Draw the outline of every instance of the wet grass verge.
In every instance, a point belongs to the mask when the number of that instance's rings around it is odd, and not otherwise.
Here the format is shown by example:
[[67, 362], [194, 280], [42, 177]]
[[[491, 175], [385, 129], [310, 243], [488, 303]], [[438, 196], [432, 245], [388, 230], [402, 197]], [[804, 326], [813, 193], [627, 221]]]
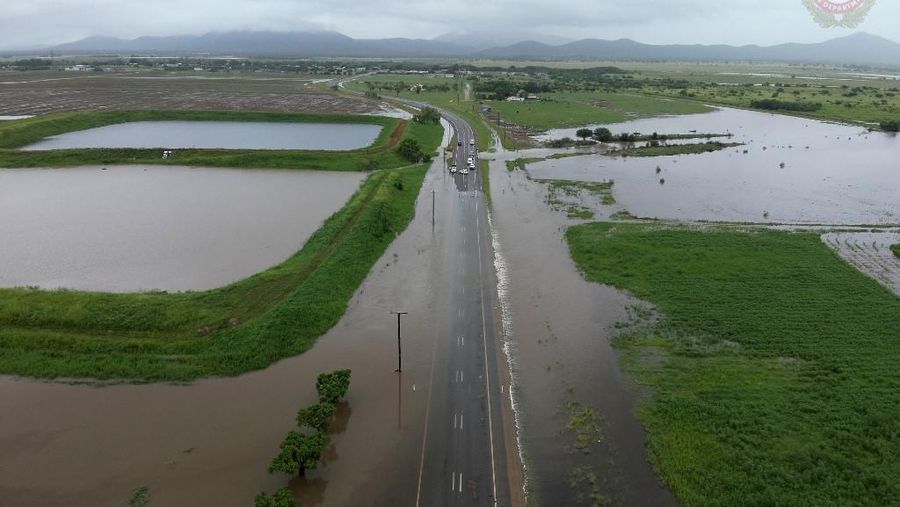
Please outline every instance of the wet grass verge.
[[890, 245], [891, 252], [892, 251], [896, 257], [900, 258], [900, 244]]
[[649, 431], [649, 454], [657, 471], [684, 505], [888, 505], [900, 496], [900, 388], [900, 298], [840, 259], [815, 233], [793, 233], [765, 230], [750, 232], [729, 228], [693, 228], [655, 225], [596, 223], [571, 227], [566, 234], [574, 260], [589, 280], [615, 286], [655, 305], [660, 318], [627, 329], [617, 340], [625, 366], [654, 393], [640, 405], [639, 415]]
[[[42, 116], [0, 125], [0, 168], [59, 167], [86, 165], [146, 164], [194, 166], [335, 170], [355, 171], [401, 167], [409, 163], [393, 149], [402, 139], [414, 139], [422, 146], [438, 146], [443, 131], [439, 125], [411, 122], [379, 116], [334, 114], [138, 110], [65, 113]], [[163, 160], [161, 149], [68, 149], [41, 151], [22, 151], [22, 147], [53, 135], [121, 123], [140, 121], [168, 121], [231, 121], [361, 123], [382, 125], [382, 129], [372, 145], [362, 149], [346, 151], [302, 150], [257, 150], [189, 149], [177, 150], [174, 156]]]
[[47, 378], [83, 378], [140, 381], [185, 381], [207, 376], [228, 376], [266, 367], [278, 359], [302, 353], [341, 318], [351, 297], [385, 249], [413, 218], [416, 201], [427, 167], [423, 165], [375, 172], [366, 179], [357, 193], [312, 235], [301, 250], [281, 264], [230, 285], [205, 292], [113, 294], [59, 290], [0, 289], [0, 373]]

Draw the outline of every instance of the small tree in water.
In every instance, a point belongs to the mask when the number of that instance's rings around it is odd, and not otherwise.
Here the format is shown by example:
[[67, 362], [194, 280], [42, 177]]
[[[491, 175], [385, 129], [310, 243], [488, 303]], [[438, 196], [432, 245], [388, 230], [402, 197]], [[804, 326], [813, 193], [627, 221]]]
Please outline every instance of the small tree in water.
[[299, 410], [297, 416], [297, 422], [299, 427], [307, 427], [314, 430], [322, 432], [326, 430], [329, 421], [335, 412], [335, 408], [334, 404], [326, 402], [319, 403]]
[[351, 376], [351, 370], [347, 369], [333, 371], [332, 373], [320, 374], [317, 379], [316, 388], [319, 395], [320, 402], [335, 403], [345, 396], [348, 390]]
[[591, 129], [585, 128], [581, 128], [576, 131], [576, 136], [582, 139], [583, 140], [585, 140], [593, 135], [593, 131]]
[[322, 452], [329, 441], [329, 436], [323, 432], [319, 432], [309, 435], [291, 431], [285, 438], [280, 447], [281, 451], [272, 461], [269, 467], [270, 474], [276, 472], [303, 474], [308, 470], [312, 470], [318, 467]]
[[608, 142], [612, 140], [613, 136], [612, 132], [608, 129], [603, 127], [599, 127], [593, 131], [593, 136], [597, 141], [602, 142]]

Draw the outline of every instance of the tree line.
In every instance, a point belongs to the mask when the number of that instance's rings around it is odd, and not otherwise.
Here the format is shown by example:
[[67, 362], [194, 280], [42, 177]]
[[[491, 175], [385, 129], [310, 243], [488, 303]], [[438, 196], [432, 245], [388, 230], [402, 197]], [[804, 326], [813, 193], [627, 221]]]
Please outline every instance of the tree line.
[[[318, 375], [316, 385], [319, 400], [316, 404], [300, 409], [297, 414], [296, 420], [299, 431], [290, 431], [281, 443], [278, 455], [273, 458], [269, 466], [269, 473], [285, 473], [303, 475], [309, 470], [314, 470], [319, 466], [322, 453], [329, 442], [328, 426], [335, 413], [337, 402], [346, 395], [350, 384], [351, 370], [343, 369]], [[295, 507], [295, 501], [289, 489], [281, 488], [272, 495], [261, 492], [255, 497], [255, 507]]]

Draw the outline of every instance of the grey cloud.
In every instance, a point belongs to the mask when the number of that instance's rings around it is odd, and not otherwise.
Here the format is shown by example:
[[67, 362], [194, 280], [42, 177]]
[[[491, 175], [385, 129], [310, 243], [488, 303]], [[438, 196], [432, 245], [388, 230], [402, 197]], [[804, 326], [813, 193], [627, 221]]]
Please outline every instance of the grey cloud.
[[[824, 30], [813, 23], [800, 0], [631, 0], [627, 2], [607, 0], [517, 0], [493, 0], [482, 3], [458, 4], [435, 0], [346, 0], [339, 2], [312, 0], [4, 0], [0, 18], [0, 48], [47, 46], [92, 35], [131, 37], [146, 35], [170, 35], [235, 30], [333, 30], [357, 37], [434, 37], [446, 32], [467, 32], [508, 34], [526, 37], [530, 34], [542, 34], [574, 39], [587, 37], [606, 38], [628, 37], [651, 43], [749, 43], [772, 44], [788, 41], [814, 41], [845, 34], [839, 30]], [[900, 2], [880, 0], [873, 10], [869, 21], [860, 28], [896, 40], [900, 39]]]

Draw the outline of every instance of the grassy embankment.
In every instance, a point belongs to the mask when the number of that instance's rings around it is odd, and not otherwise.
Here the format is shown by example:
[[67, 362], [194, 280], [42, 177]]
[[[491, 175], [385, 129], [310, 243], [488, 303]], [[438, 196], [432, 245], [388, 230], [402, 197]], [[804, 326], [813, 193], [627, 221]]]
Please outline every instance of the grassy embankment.
[[[0, 167], [54, 167], [99, 164], [150, 164], [231, 167], [274, 168], [296, 168], [330, 170], [361, 170], [400, 167], [408, 163], [390, 149], [401, 139], [414, 138], [424, 147], [434, 140], [428, 129], [414, 123], [376, 116], [337, 114], [175, 111], [151, 111], [109, 111], [54, 114], [0, 124]], [[40, 151], [24, 151], [17, 149], [47, 137], [67, 132], [127, 122], [161, 120], [297, 122], [360, 123], [382, 125], [381, 132], [371, 146], [363, 149], [342, 152], [313, 150], [224, 150], [192, 149], [178, 150], [174, 158], [162, 159], [160, 149], [75, 149]]]
[[[0, 289], [0, 373], [49, 378], [76, 377], [145, 381], [164, 380], [188, 380], [211, 375], [234, 375], [266, 366], [279, 359], [304, 352], [343, 315], [347, 302], [384, 250], [413, 217], [414, 207], [427, 167], [422, 165], [374, 171], [350, 201], [309, 238], [303, 248], [283, 263], [228, 286], [203, 292], [114, 294], [60, 290]], [[437, 125], [410, 124], [404, 135], [416, 135], [430, 153], [438, 145], [443, 130]]]
[[663, 115], [687, 114], [708, 112], [712, 109], [696, 102], [647, 96], [638, 94], [615, 92], [556, 92], [539, 94], [541, 101], [514, 102], [500, 101], [492, 101], [486, 102], [493, 108], [507, 121], [526, 128], [540, 130], [622, 122], [630, 119]]
[[661, 316], [659, 322], [638, 324], [616, 340], [627, 368], [652, 389], [653, 395], [640, 406], [639, 415], [649, 431], [649, 453], [656, 469], [684, 505], [889, 505], [900, 499], [900, 377], [895, 366], [900, 360], [900, 299], [838, 258], [814, 233], [742, 232], [732, 229], [702, 230], [654, 225], [597, 223], [572, 227], [567, 233], [572, 255], [589, 280], [619, 287], [655, 305]]

